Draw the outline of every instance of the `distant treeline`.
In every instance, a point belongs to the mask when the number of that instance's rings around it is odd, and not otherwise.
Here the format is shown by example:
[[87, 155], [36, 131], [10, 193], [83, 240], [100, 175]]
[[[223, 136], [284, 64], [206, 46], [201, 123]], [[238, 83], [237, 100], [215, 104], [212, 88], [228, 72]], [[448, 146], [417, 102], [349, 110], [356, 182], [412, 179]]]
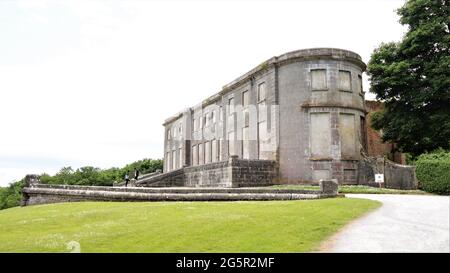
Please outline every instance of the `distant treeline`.
[[[116, 168], [102, 169], [90, 166], [82, 167], [75, 170], [70, 167], [63, 167], [59, 172], [52, 176], [44, 173], [40, 177], [40, 182], [46, 184], [86, 185], [105, 186], [112, 186], [114, 181], [119, 182], [123, 181], [125, 175], [128, 171], [132, 178], [134, 169], [136, 168], [143, 174], [154, 172], [159, 169], [163, 170], [163, 160], [159, 159], [144, 159], [142, 160], [136, 161], [121, 168]], [[0, 188], [0, 209], [4, 209], [20, 205], [20, 202], [22, 198], [22, 189], [25, 184], [25, 178], [20, 179], [22, 180], [10, 184], [8, 187]]]

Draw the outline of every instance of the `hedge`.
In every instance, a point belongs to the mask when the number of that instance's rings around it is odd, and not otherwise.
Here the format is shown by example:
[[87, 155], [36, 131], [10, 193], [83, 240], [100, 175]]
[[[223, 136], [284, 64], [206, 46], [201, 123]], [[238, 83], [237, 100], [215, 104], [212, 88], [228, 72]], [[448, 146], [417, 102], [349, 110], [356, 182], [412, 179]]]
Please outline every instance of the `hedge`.
[[441, 150], [434, 153], [420, 155], [416, 163], [416, 174], [419, 181], [420, 187], [425, 191], [433, 193], [446, 195], [450, 195], [450, 152]]

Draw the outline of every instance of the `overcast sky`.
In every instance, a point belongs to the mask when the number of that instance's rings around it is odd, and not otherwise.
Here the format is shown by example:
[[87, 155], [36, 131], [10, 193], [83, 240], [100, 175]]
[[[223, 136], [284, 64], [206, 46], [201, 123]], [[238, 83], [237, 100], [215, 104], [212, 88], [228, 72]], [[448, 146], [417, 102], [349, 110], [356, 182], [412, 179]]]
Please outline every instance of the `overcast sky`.
[[[399, 40], [406, 29], [398, 23], [398, 15], [393, 11], [402, 5], [403, 1], [392, 0], [314, 1], [198, 1], [82, 1], [44, 0], [18, 1], [0, 0], [0, 187], [21, 178], [28, 173], [54, 173], [64, 166], [79, 167], [89, 165], [105, 168], [124, 165], [141, 158], [163, 158], [163, 120], [187, 107], [195, 105], [205, 98], [219, 91], [223, 86], [267, 59], [293, 50], [315, 47], [333, 47], [351, 50], [361, 55], [366, 63], [371, 53], [381, 42]], [[364, 90], [369, 88], [366, 76]]]

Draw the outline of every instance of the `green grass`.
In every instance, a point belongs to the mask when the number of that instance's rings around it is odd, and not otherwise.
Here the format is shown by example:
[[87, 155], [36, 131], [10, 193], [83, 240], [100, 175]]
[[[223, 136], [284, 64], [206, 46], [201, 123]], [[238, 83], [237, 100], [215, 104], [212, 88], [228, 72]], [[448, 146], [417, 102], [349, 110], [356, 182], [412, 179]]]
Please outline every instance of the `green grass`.
[[93, 202], [65, 203], [13, 208], [0, 211], [0, 252], [68, 252], [67, 245], [70, 241], [80, 242], [82, 252], [304, 252], [316, 250], [322, 241], [334, 233], [351, 220], [381, 205], [376, 201], [360, 199], [334, 198], [330, 199], [303, 201], [189, 202]]
[[[374, 194], [413, 194], [418, 195], [431, 194], [424, 191], [418, 190], [401, 190], [397, 189], [379, 188], [360, 185], [346, 185], [342, 186], [339, 186], [339, 193], [351, 193]], [[319, 186], [305, 185], [276, 185], [271, 188], [284, 189], [296, 189], [315, 190], [319, 190], [320, 188]]]
[[381, 194], [407, 194], [420, 195], [429, 194], [429, 193], [419, 190], [401, 190], [397, 189], [379, 188], [359, 185], [357, 186], [340, 186], [339, 188], [339, 192], [344, 193], [360, 193]]

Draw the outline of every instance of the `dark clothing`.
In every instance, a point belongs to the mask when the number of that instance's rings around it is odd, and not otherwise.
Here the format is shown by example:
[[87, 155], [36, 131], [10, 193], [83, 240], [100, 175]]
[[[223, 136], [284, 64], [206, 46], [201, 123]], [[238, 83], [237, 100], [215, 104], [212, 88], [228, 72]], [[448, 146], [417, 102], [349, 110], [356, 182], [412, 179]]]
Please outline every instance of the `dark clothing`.
[[128, 183], [130, 180], [128, 174], [126, 174], [125, 177], [125, 187], [127, 187]]
[[137, 180], [139, 176], [139, 170], [135, 170], [135, 177], [133, 177]]

